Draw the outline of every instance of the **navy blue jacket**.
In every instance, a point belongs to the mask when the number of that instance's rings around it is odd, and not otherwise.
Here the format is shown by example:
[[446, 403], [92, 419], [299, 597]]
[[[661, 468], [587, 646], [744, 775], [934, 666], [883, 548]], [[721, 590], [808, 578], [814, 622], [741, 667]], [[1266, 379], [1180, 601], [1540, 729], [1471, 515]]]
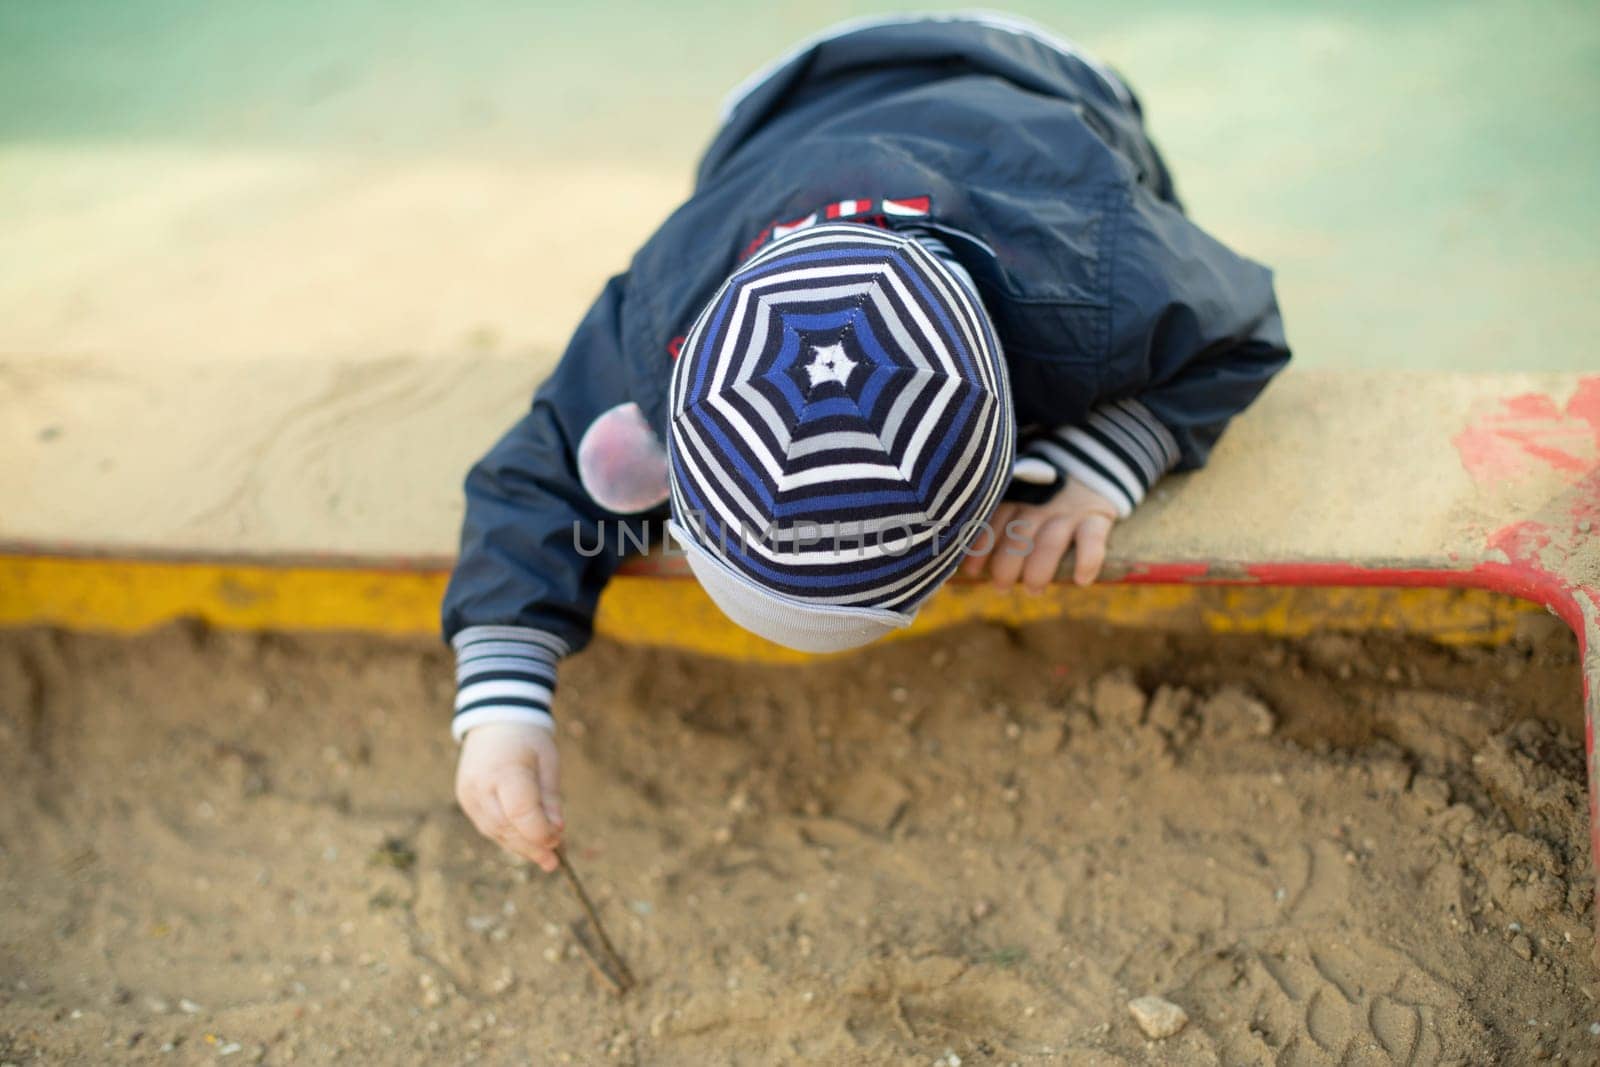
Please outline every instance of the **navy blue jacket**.
[[[694, 192], [601, 293], [527, 413], [473, 469], [466, 480], [467, 508], [458, 562], [442, 608], [446, 637], [475, 624], [513, 624], [553, 633], [575, 650], [587, 641], [598, 596], [621, 559], [613, 516], [590, 499], [577, 477], [576, 446], [592, 419], [619, 403], [637, 402], [662, 441], [666, 439], [667, 391], [674, 347], [724, 279], [780, 224], [827, 215], [829, 206], [866, 205], [865, 222], [934, 229], [973, 276], [1005, 350], [1020, 426], [1073, 424], [1101, 403], [1136, 397], [1173, 433], [1183, 470], [1200, 466], [1229, 420], [1247, 406], [1289, 358], [1269, 270], [1228, 250], [1185, 217], [1164, 164], [1143, 131], [1138, 102], [1113, 74], [1033, 36], [962, 19], [892, 22], [825, 40], [798, 54], [739, 100], [702, 159]], [[613, 532], [601, 554], [586, 557], [574, 548], [574, 524], [590, 532], [602, 519]], [[885, 213], [885, 201], [910, 206], [916, 217]]]

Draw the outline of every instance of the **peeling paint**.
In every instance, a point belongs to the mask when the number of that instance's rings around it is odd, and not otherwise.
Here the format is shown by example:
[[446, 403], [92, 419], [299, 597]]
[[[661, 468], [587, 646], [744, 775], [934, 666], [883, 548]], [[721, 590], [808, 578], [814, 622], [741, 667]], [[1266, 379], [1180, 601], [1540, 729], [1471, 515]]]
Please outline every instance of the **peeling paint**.
[[1561, 407], [1548, 394], [1526, 393], [1502, 399], [1497, 408], [1479, 416], [1452, 439], [1465, 469], [1480, 485], [1519, 480], [1533, 474], [1555, 471], [1577, 480], [1600, 465], [1600, 375], [1580, 378], [1572, 396]]

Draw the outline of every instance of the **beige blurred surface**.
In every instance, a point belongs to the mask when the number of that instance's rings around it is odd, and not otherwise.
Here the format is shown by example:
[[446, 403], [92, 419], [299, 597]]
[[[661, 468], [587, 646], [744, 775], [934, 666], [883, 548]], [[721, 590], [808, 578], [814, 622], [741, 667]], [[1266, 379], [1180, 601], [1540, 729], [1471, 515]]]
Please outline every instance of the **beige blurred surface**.
[[[487, 347], [518, 352], [546, 366], [607, 276], [625, 268], [629, 254], [682, 197], [688, 183], [683, 173], [586, 162], [359, 159], [226, 150], [131, 150], [0, 154], [12, 179], [40, 187], [32, 207], [6, 220], [8, 269], [0, 274], [0, 339], [7, 361], [34, 355], [89, 360], [106, 372], [162, 373], [163, 365], [192, 362], [230, 364], [266, 359], [335, 361], [412, 354], [452, 362], [463, 351]], [[68, 189], [104, 187], [108, 164], [115, 173], [118, 195], [73, 197]]]
[[[466, 465], [515, 418], [592, 297], [685, 192], [723, 91], [803, 35], [870, 8], [847, 3], [775, 9], [761, 20], [726, 2], [671, 10], [625, 1], [560, 11], [488, 0], [420, 10], [359, 3], [205, 7], [141, 0], [114, 7], [68, 1], [0, 8], [0, 543], [185, 553], [449, 556]], [[1589, 61], [1600, 25], [1574, 7], [1537, 12], [1494, 0], [1332, 12], [1319, 5], [1247, 2], [1222, 12], [1143, 0], [1127, 5], [1021, 3], [1020, 10], [1102, 54], [1135, 84], [1194, 216], [1222, 237], [1275, 267], [1298, 366], [1352, 371], [1290, 375], [1227, 437], [1212, 470], [1163, 490], [1119, 539], [1125, 554], [1195, 556], [1272, 548], [1277, 555], [1417, 557], [1454, 551], [1473, 515], [1513, 513], [1548, 490], [1536, 476], [1510, 505], [1469, 480], [1449, 441], [1476, 409], [1517, 391], [1570, 392], [1571, 381], [1520, 373], [1596, 368], [1599, 206], [1590, 192], [1600, 153], [1600, 75]], [[1508, 378], [1381, 377], [1390, 367], [1506, 370]]]
[[[403, 357], [365, 361], [287, 360], [154, 364], [135, 373], [113, 373], [91, 360], [14, 360], [0, 375], [0, 405], [16, 415], [0, 425], [0, 450], [17, 461], [0, 466], [0, 499], [33, 503], [0, 514], [0, 545], [231, 558], [307, 557], [449, 561], [462, 509], [459, 484], [466, 467], [524, 407], [538, 369], [527, 359], [479, 351], [450, 360]], [[1556, 507], [1582, 478], [1565, 469], [1532, 462], [1504, 480], [1474, 478], [1456, 441], [1472, 425], [1497, 418], [1509, 399], [1529, 394], [1549, 398], [1554, 433], [1570, 422], [1575, 432], [1558, 441], [1580, 464], [1600, 465], [1600, 433], [1581, 418], [1559, 415], [1580, 385], [1571, 375], [1449, 375], [1420, 372], [1289, 371], [1231, 428], [1205, 471], [1169, 479], [1116, 535], [1115, 558], [1126, 561], [1348, 560], [1382, 565], [1465, 565], [1489, 555], [1488, 537], [1498, 528]]]

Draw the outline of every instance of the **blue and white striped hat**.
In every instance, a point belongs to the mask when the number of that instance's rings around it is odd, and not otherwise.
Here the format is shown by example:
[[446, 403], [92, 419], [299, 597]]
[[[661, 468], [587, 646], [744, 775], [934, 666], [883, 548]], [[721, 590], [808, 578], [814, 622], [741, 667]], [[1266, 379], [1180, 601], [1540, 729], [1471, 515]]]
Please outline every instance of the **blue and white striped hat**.
[[669, 453], [672, 529], [697, 577], [726, 614], [746, 628], [794, 649], [832, 651], [856, 646], [910, 622], [920, 605], [959, 565], [966, 539], [993, 513], [1009, 481], [1016, 434], [1005, 364], [989, 318], [969, 286], [915, 239], [859, 224], [823, 224], [783, 236], [737, 270], [700, 314], [680, 351], [671, 382]]

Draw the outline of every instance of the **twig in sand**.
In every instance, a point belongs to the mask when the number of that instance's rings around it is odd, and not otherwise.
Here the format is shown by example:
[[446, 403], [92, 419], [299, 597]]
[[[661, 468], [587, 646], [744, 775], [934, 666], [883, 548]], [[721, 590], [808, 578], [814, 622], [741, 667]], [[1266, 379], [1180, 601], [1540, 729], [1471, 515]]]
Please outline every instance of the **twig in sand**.
[[908, 1041], [914, 1042], [918, 1041], [918, 1036], [910, 1021], [902, 999], [899, 993], [894, 993], [892, 1001], [893, 1014], [892, 1018], [897, 1028]]
[[569, 927], [585, 961], [597, 979], [617, 997], [621, 997], [627, 989], [618, 977], [612, 974], [607, 961], [601, 957], [601, 953], [594, 945], [588, 933], [588, 929], [583, 919], [576, 919], [569, 922]]
[[609, 983], [619, 996], [635, 984], [635, 979], [610, 940], [589, 897], [583, 887], [572, 865], [561, 848], [557, 848], [555, 852], [560, 868], [574, 892], [596, 936], [614, 975], [614, 979]]

